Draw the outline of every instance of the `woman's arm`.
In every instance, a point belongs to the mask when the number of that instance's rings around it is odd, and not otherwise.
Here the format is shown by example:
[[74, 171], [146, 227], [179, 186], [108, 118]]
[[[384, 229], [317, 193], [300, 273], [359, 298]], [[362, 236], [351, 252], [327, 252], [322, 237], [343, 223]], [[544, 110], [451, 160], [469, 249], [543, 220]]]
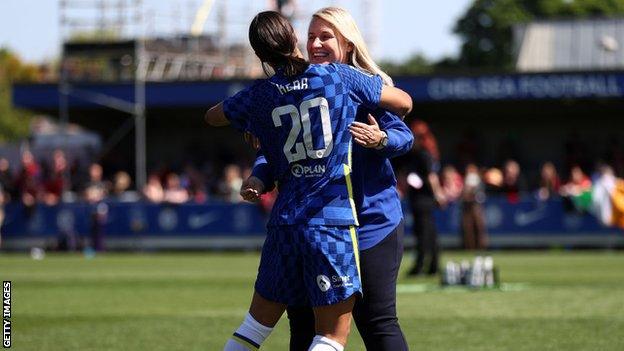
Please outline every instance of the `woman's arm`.
[[275, 181], [274, 177], [270, 167], [261, 149], [257, 153], [251, 175], [259, 180], [263, 183], [264, 187], [262, 193], [270, 192], [274, 189], [275, 185]]
[[389, 158], [393, 158], [404, 154], [411, 150], [414, 142], [414, 136], [412, 132], [399, 116], [386, 112], [379, 117], [379, 122], [380, 128], [386, 132], [388, 141], [385, 147], [379, 149], [380, 153]]
[[434, 197], [437, 203], [440, 207], [445, 207], [447, 204], [446, 196], [445, 196], [437, 174], [438, 173], [432, 172], [428, 174], [428, 179], [431, 186]]
[[205, 115], [205, 121], [210, 125], [214, 127], [226, 126], [230, 124], [230, 121], [226, 117], [224, 113], [223, 107], [223, 103], [221, 102], [208, 110]]
[[368, 115], [369, 123], [355, 122], [350, 126], [350, 130], [355, 142], [364, 147], [377, 149], [379, 153], [388, 158], [393, 158], [404, 154], [412, 148], [414, 138], [413, 134], [400, 117], [383, 110], [379, 109], [374, 112], [379, 121], [371, 114]]
[[380, 76], [376, 76], [354, 67], [342, 64], [331, 64], [336, 67], [337, 71], [346, 87], [349, 90], [357, 96], [363, 104], [369, 108], [374, 109], [378, 107], [391, 111], [400, 116], [404, 116], [410, 112], [412, 108], [412, 98], [404, 91], [394, 87], [384, 85]]
[[413, 106], [411, 97], [406, 92], [402, 90], [397, 88], [384, 85], [382, 88], [379, 106], [400, 116], [404, 116], [411, 112]]

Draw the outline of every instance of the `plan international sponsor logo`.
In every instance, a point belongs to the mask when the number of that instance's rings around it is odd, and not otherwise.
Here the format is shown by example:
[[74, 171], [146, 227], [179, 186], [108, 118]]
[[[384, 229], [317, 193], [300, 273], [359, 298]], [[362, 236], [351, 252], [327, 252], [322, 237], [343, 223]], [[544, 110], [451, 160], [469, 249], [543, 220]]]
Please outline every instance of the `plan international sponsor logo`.
[[326, 166], [324, 165], [307, 166], [303, 166], [299, 164], [293, 164], [291, 167], [291, 172], [296, 178], [303, 177], [307, 178], [312, 177], [320, 177], [324, 175], [326, 171]]

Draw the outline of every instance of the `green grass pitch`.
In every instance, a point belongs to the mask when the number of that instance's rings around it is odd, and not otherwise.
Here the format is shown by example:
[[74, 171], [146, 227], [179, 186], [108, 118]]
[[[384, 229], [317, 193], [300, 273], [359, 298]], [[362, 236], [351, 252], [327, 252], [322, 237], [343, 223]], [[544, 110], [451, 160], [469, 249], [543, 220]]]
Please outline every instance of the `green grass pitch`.
[[[79, 254], [48, 254], [43, 261], [35, 261], [25, 254], [0, 254], [0, 279], [12, 281], [12, 329], [13, 350], [219, 350], [242, 319], [249, 302], [258, 261], [258, 253], [111, 254], [88, 259]], [[624, 350], [624, 252], [495, 252], [493, 256], [506, 288], [501, 291], [468, 291], [453, 289], [437, 289], [434, 278], [401, 278], [399, 282], [398, 307], [401, 325], [412, 350]], [[262, 348], [266, 350], [286, 350], [288, 340], [287, 321], [283, 318]], [[354, 327], [347, 350], [364, 350], [363, 345]], [[444, 254], [443, 260], [473, 257], [468, 253], [450, 252]], [[406, 254], [402, 272], [411, 264], [411, 255]]]

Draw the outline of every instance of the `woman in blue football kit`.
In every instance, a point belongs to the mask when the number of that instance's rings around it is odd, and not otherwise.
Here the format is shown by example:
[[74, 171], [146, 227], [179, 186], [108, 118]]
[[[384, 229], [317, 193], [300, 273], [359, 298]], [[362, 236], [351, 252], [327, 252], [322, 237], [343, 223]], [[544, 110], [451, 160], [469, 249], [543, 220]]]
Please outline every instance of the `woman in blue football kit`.
[[[356, 121], [351, 128], [356, 144], [353, 149], [353, 188], [359, 224], [358, 231], [363, 298], [357, 300], [353, 312], [354, 320], [367, 349], [378, 351], [400, 351], [409, 349], [399, 325], [396, 310], [396, 283], [403, 252], [403, 217], [394, 174], [389, 159], [404, 154], [411, 149], [414, 140], [412, 133], [399, 117], [378, 109], [371, 113], [380, 121], [368, 115], [369, 111], [361, 106], [358, 110]], [[370, 57], [363, 39], [353, 19], [345, 9], [329, 7], [319, 10], [314, 14], [309, 26], [307, 49], [310, 62], [324, 64], [334, 62], [342, 62], [382, 76], [385, 84], [392, 85], [392, 80], [377, 67]], [[290, 306], [287, 310], [291, 330], [290, 351], [306, 351], [314, 336], [314, 317], [311, 306]], [[271, 189], [274, 179], [264, 157], [260, 156], [256, 161], [252, 175], [243, 185], [241, 194], [248, 200], [257, 200], [256, 193]], [[369, 121], [370, 125], [362, 123]], [[263, 189], [266, 183], [268, 189]]]
[[249, 32], [250, 42], [259, 59], [273, 68], [277, 74], [268, 79], [260, 81], [214, 107], [206, 113], [206, 121], [213, 126], [231, 125], [242, 131], [249, 132], [258, 138], [280, 190], [268, 223], [268, 234], [264, 245], [253, 298], [247, 317], [225, 346], [226, 351], [258, 349], [289, 305], [311, 304], [314, 308], [316, 333], [309, 350], [342, 350], [347, 340], [356, 293], [361, 292], [359, 273], [357, 241], [354, 227], [357, 223], [351, 185], [351, 136], [348, 128], [354, 121], [358, 106], [386, 108], [399, 114], [405, 114], [411, 110], [411, 98], [401, 90], [383, 85], [382, 79], [345, 65], [311, 65], [304, 61], [296, 47], [297, 39], [288, 21], [277, 12], [264, 12], [257, 15], [251, 23]]

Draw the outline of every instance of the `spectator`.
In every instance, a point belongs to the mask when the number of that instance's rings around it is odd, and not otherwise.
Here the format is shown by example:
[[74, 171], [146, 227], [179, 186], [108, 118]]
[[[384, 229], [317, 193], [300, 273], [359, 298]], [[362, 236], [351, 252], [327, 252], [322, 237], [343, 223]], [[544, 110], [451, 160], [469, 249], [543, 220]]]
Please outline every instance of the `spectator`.
[[4, 207], [6, 200], [5, 192], [3, 187], [1, 183], [0, 184], [0, 250], [2, 247], [2, 231], [1, 231], [4, 220], [5, 214]]
[[223, 177], [218, 187], [218, 191], [220, 195], [225, 200], [229, 202], [240, 202], [243, 200], [240, 194], [240, 189], [243, 181], [241, 169], [239, 166], [232, 164], [225, 166], [223, 173]]
[[190, 198], [196, 203], [203, 203], [207, 201], [208, 197], [206, 188], [205, 181], [203, 174], [191, 164], [187, 164], [185, 168], [183, 180], [183, 186], [188, 190]]
[[56, 150], [53, 152], [52, 165], [48, 170], [47, 176], [44, 182], [44, 189], [43, 200], [45, 204], [50, 206], [58, 204], [62, 196], [67, 184], [68, 174], [67, 159], [66, 161], [65, 153], [61, 150]]
[[461, 227], [464, 249], [471, 250], [477, 249], [482, 250], [487, 249], [488, 241], [484, 214], [482, 206], [486, 198], [485, 194], [484, 183], [482, 182], [478, 167], [473, 164], [469, 164], [466, 168], [464, 182], [464, 186], [461, 198], [462, 204]]
[[104, 236], [105, 226], [107, 221], [108, 215], [108, 205], [103, 202], [98, 202], [93, 205], [91, 212], [91, 246], [95, 251], [100, 252], [105, 250], [104, 240]]
[[614, 211], [614, 202], [612, 198], [617, 186], [618, 180], [615, 175], [613, 168], [607, 165], [600, 165], [597, 174], [594, 179], [592, 189], [592, 195], [591, 199], [592, 203], [591, 208], [592, 212], [599, 220], [603, 225], [608, 226], [614, 224]]
[[102, 176], [103, 172], [102, 166], [96, 163], [92, 163], [89, 168], [89, 180], [85, 187], [83, 196], [85, 200], [91, 204], [98, 203], [104, 200], [108, 193], [108, 186], [103, 180]]
[[540, 175], [539, 188], [537, 194], [539, 200], [544, 201], [548, 200], [553, 196], [559, 194], [561, 183], [555, 167], [552, 162], [547, 162], [542, 165]]
[[16, 187], [19, 193], [20, 199], [25, 208], [27, 216], [33, 215], [36, 203], [39, 199], [41, 191], [40, 175], [40, 167], [33, 155], [30, 151], [27, 150], [22, 153], [21, 164], [21, 169], [17, 177], [16, 183]]
[[461, 196], [463, 188], [463, 179], [454, 166], [448, 165], [443, 168], [442, 173], [442, 190], [447, 203], [451, 203], [454, 202]]
[[499, 193], [501, 188], [503, 184], [503, 173], [497, 167], [492, 167], [484, 172], [483, 177], [483, 182], [485, 183], [486, 193]]
[[592, 183], [590, 179], [583, 171], [580, 166], [576, 165], [571, 168], [568, 182], [567, 182], [561, 187], [560, 192], [565, 199], [564, 203], [568, 211], [573, 210], [582, 213], [589, 209], [591, 202], [591, 197]]
[[86, 185], [84, 192], [84, 198], [91, 206], [91, 247], [96, 251], [104, 251], [104, 230], [108, 215], [108, 206], [103, 201], [106, 197], [108, 193], [108, 185], [103, 180], [103, 169], [101, 165], [97, 163], [92, 163], [89, 167], [89, 180]]
[[592, 184], [590, 179], [583, 171], [580, 166], [576, 165], [571, 168], [570, 175], [568, 181], [562, 186], [561, 191], [562, 196], [577, 196], [591, 189]]
[[169, 173], [166, 180], [164, 191], [164, 196], [163, 201], [173, 204], [180, 204], [189, 201], [189, 195], [186, 189], [184, 189], [181, 185], [180, 179], [178, 175], [174, 173]]
[[142, 190], [143, 195], [146, 200], [153, 203], [159, 203], [164, 201], [164, 190], [161, 183], [159, 176], [155, 173], [151, 173], [148, 178], [147, 182]]
[[408, 194], [413, 216], [413, 229], [416, 240], [416, 262], [409, 272], [408, 275], [418, 275], [424, 271], [430, 275], [436, 274], [438, 270], [439, 249], [437, 239], [437, 235], [433, 215], [433, 211], [437, 206], [446, 204], [437, 174], [439, 170], [439, 153], [434, 135], [425, 122], [417, 120], [410, 125], [415, 137], [413, 148], [405, 157], [409, 173], [407, 178], [408, 188]]
[[267, 219], [270, 213], [277, 198], [278, 193], [277, 189], [273, 189], [272, 191], [266, 193], [260, 198], [259, 205], [264, 214], [267, 215]]
[[128, 191], [131, 185], [131, 179], [128, 173], [124, 171], [118, 171], [113, 178], [113, 182], [112, 195], [119, 198], [123, 194]]
[[527, 187], [525, 179], [521, 176], [521, 170], [519, 164], [514, 160], [510, 159], [505, 162], [503, 170], [503, 181], [500, 189], [500, 192], [504, 194], [510, 203], [515, 204], [519, 202], [523, 194], [527, 192]]
[[14, 190], [13, 184], [14, 184], [12, 176], [8, 159], [4, 157], [0, 157], [0, 250], [2, 247], [2, 231], [1, 231], [5, 216], [5, 212], [4, 208], [6, 203], [10, 201], [12, 194]]
[[15, 186], [13, 176], [10, 168], [10, 164], [7, 158], [1, 156], [0, 161], [0, 185], [4, 191], [5, 203], [8, 203], [11, 199], [15, 197]]
[[114, 200], [122, 202], [134, 202], [140, 200], [136, 192], [130, 190], [131, 184], [132, 184], [131, 179], [128, 173], [124, 171], [119, 171], [115, 173], [113, 179], [113, 183], [111, 195]]

